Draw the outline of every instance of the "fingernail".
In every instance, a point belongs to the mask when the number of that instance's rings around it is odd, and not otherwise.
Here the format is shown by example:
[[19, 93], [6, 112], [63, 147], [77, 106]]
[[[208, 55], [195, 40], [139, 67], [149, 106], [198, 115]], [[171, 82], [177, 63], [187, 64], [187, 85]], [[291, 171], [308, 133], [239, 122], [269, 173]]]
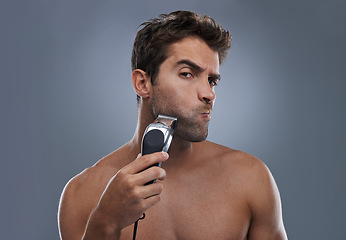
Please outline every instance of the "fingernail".
[[168, 153], [167, 153], [163, 151], [162, 154], [165, 158], [168, 158], [169, 157]]

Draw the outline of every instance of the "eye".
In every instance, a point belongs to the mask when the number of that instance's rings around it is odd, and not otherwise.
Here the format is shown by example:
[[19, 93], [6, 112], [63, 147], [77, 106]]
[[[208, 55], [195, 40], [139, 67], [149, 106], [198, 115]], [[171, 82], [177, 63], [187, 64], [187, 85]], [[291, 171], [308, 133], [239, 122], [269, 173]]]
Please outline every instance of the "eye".
[[179, 74], [181, 75], [181, 76], [185, 78], [193, 78], [193, 75], [189, 72], [184, 72]]
[[208, 78], [208, 81], [211, 87], [212, 85], [213, 87], [218, 85], [218, 81], [220, 80], [213, 78]]

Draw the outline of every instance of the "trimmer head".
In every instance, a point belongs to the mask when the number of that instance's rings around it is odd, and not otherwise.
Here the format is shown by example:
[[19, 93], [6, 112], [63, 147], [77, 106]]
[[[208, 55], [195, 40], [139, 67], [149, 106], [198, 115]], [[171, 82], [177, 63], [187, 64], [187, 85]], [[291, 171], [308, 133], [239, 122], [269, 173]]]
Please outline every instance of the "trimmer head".
[[[163, 151], [167, 152], [173, 139], [173, 135], [177, 126], [177, 118], [169, 116], [162, 115], [158, 115], [154, 122], [148, 125], [144, 133], [142, 141], [142, 155], [152, 154], [151, 153]], [[161, 163], [159, 163], [154, 165], [160, 167], [161, 167]], [[152, 181], [146, 184], [154, 182]]]

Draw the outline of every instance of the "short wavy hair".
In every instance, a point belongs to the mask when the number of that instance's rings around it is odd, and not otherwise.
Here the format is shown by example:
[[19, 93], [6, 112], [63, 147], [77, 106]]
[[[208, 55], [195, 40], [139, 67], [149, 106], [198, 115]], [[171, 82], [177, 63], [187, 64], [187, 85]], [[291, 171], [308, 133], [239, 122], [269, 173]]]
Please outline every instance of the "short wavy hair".
[[157, 18], [151, 19], [143, 23], [138, 27], [136, 36], [133, 47], [131, 62], [132, 71], [136, 69], [140, 69], [146, 72], [151, 78], [152, 84], [154, 85], [160, 66], [168, 56], [167, 55], [168, 49], [170, 45], [179, 41], [186, 37], [195, 36], [200, 38], [212, 49], [218, 52], [220, 65], [222, 63], [231, 47], [231, 35], [210, 17], [205, 15], [200, 15], [196, 13], [188, 11], [177, 11], [167, 14], [162, 14]]

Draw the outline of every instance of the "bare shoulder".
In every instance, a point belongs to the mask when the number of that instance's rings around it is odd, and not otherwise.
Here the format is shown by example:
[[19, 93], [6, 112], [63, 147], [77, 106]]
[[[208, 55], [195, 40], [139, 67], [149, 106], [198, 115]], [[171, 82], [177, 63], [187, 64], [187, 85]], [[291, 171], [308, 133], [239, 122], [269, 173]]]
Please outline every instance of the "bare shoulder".
[[282, 240], [287, 239], [282, 217], [281, 201], [279, 191], [275, 181], [268, 167], [258, 158], [248, 153], [241, 151], [232, 149], [209, 142], [208, 146], [215, 151], [214, 155], [216, 164], [221, 165], [218, 169], [219, 172], [224, 172], [223, 177], [227, 179], [228, 182], [236, 182], [239, 187], [237, 190], [241, 191], [249, 207], [251, 214], [251, 222], [248, 237], [248, 239], [269, 239]]
[[84, 232], [87, 222], [92, 211], [96, 207], [101, 196], [109, 181], [121, 168], [121, 164], [117, 164], [116, 158], [119, 156], [119, 153], [115, 152], [98, 161], [94, 166], [93, 166], [86, 169], [69, 180], [62, 193], [59, 206], [58, 219], [59, 228], [61, 236], [67, 239], [80, 239]]
[[243, 186], [251, 192], [255, 191], [259, 186], [269, 188], [275, 191], [276, 185], [274, 179], [269, 169], [263, 161], [253, 155], [240, 150], [233, 149], [220, 145], [214, 143], [208, 142], [208, 143], [215, 153], [214, 155], [217, 161], [214, 162], [221, 165], [224, 170], [228, 171], [235, 177], [239, 178], [244, 179]]
[[[272, 180], [272, 176], [267, 166], [258, 158], [248, 153], [223, 146], [206, 140], [205, 142], [196, 144], [197, 152], [199, 152], [199, 159], [204, 159], [197, 163], [203, 165], [207, 171], [220, 176], [219, 180], [226, 186], [231, 184], [234, 189], [234, 183], [238, 183], [237, 185], [239, 190], [247, 194], [252, 192], [252, 188], [256, 188], [260, 182], [268, 185]], [[250, 199], [253, 197], [249, 196], [247, 197]]]
[[238, 174], [249, 177], [251, 176], [256, 177], [267, 176], [270, 174], [269, 170], [265, 164], [261, 160], [254, 156], [250, 154], [243, 151], [234, 149], [208, 141], [205, 141], [205, 145], [200, 147], [208, 150], [210, 157], [211, 157], [217, 161], [213, 161], [215, 164], [220, 165], [227, 170], [231, 169]]

